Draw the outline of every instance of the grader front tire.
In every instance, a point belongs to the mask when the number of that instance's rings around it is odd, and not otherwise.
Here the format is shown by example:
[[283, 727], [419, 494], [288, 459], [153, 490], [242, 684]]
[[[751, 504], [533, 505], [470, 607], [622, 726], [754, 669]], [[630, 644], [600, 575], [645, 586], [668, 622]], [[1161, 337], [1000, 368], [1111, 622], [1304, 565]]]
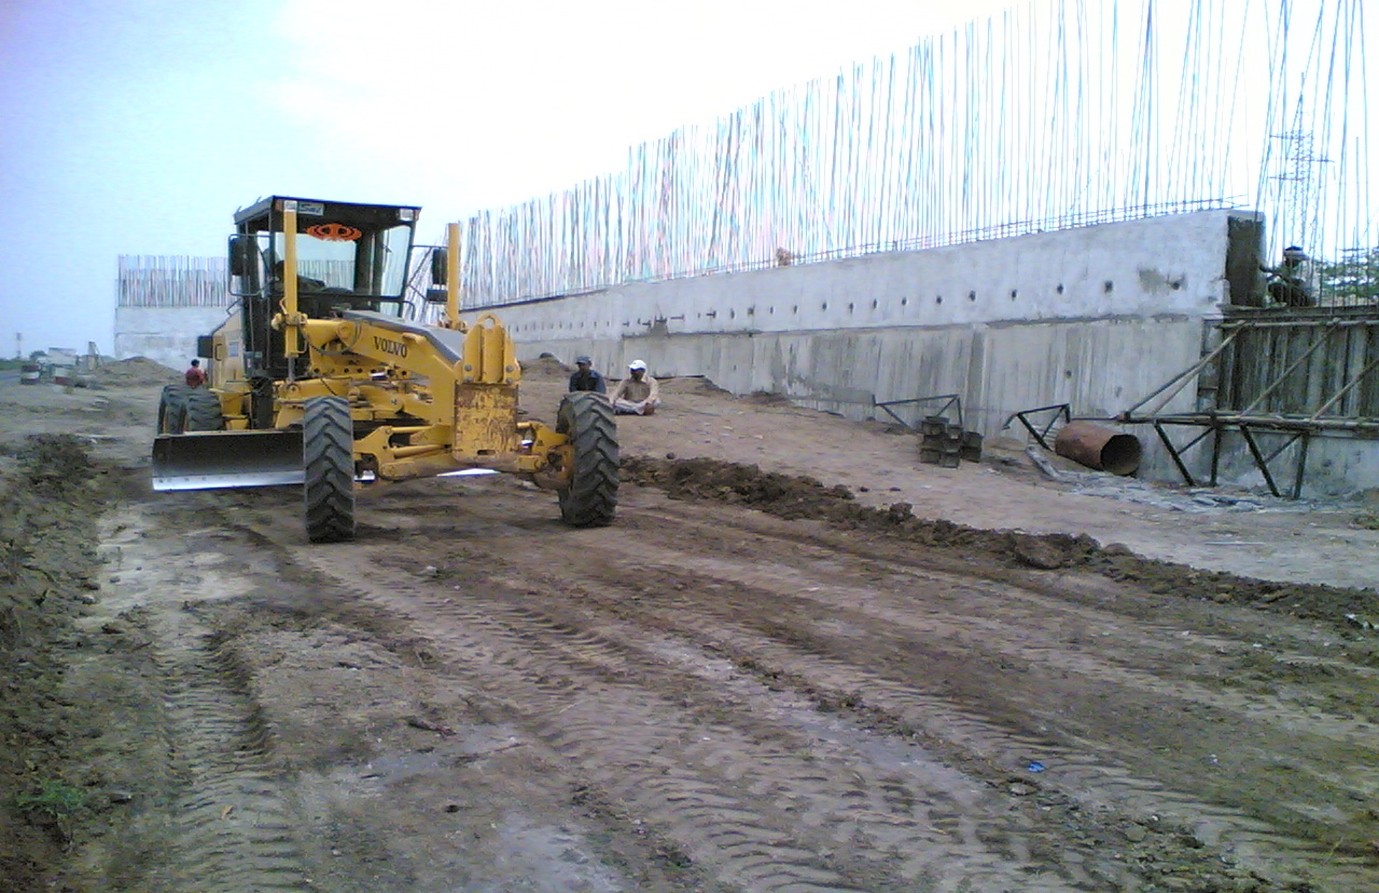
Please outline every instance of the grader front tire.
[[181, 383], [164, 386], [160, 399], [157, 414], [157, 434], [183, 434], [185, 429], [186, 399], [191, 389]]
[[221, 402], [216, 394], [203, 388], [197, 388], [191, 390], [186, 396], [184, 403], [184, 431], [221, 431], [225, 425]]
[[313, 544], [353, 540], [355, 533], [355, 510], [353, 444], [353, 426], [348, 401], [337, 397], [320, 397], [307, 400], [304, 406], [303, 437], [305, 520], [308, 538]]
[[591, 392], [573, 392], [565, 396], [560, 405], [557, 418], [557, 432], [568, 436], [573, 446], [574, 461], [570, 486], [557, 492], [563, 521], [571, 526], [582, 527], [606, 526], [612, 522], [616, 508], [619, 479], [619, 452], [613, 408], [604, 395]]

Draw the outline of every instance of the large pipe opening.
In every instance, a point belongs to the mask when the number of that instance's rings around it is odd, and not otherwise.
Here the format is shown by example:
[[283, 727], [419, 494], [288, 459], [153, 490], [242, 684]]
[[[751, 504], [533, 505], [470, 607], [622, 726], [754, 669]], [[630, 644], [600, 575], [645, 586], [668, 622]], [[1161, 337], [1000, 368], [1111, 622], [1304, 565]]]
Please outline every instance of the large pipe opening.
[[1138, 469], [1142, 455], [1142, 449], [1139, 439], [1133, 435], [1121, 433], [1084, 421], [1072, 421], [1062, 428], [1055, 440], [1055, 453], [1091, 468], [1123, 476], [1132, 474]]

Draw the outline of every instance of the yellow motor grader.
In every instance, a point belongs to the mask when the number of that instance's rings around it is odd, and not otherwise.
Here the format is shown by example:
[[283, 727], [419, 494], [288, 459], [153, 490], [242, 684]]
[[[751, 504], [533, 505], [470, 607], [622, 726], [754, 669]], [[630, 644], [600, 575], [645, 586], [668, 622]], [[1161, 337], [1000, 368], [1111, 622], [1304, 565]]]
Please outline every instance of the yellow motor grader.
[[438, 324], [426, 324], [406, 292], [418, 207], [350, 203], [272, 196], [238, 212], [229, 246], [230, 288], [238, 300], [223, 326], [198, 340], [198, 354], [210, 360], [206, 387], [168, 386], [160, 399], [153, 453], [153, 483], [156, 490], [303, 485], [307, 537], [315, 543], [353, 539], [356, 484], [375, 480], [394, 481], [474, 468], [515, 473], [557, 493], [562, 519], [573, 526], [601, 526], [612, 522], [617, 499], [619, 457], [614, 412], [603, 394], [568, 393], [558, 408], [555, 427], [519, 419], [517, 400], [521, 372], [511, 337], [496, 316], [485, 312], [469, 325], [459, 319], [459, 226], [451, 224], [446, 247], [430, 254], [432, 287], [422, 300], [446, 307]]

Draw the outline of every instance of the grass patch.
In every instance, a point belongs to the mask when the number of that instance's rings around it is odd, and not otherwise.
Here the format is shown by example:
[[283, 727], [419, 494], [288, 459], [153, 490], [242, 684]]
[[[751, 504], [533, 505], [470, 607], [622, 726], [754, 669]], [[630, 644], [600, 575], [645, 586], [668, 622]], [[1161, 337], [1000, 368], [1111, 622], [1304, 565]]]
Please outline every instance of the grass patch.
[[11, 801], [15, 809], [28, 815], [38, 824], [54, 827], [64, 841], [70, 840], [73, 821], [86, 811], [88, 800], [87, 791], [59, 780], [49, 780], [41, 783], [39, 793], [16, 793]]

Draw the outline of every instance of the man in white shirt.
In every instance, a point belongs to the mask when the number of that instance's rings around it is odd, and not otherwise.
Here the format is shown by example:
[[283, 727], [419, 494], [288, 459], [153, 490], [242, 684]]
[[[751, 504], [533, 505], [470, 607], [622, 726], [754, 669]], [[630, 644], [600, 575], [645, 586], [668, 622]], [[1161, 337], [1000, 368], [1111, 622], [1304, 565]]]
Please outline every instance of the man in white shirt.
[[610, 395], [610, 400], [617, 414], [651, 415], [660, 404], [658, 381], [647, 373], [647, 364], [639, 359], [629, 363], [629, 375], [621, 380]]

